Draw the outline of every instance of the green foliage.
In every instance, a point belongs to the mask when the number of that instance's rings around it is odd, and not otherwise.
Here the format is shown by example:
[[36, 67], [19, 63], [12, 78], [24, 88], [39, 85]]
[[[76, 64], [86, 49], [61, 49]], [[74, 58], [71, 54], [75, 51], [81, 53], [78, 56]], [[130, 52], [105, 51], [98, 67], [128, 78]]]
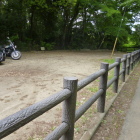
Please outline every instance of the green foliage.
[[[38, 50], [40, 42], [44, 41], [46, 50], [59, 49], [76, 49], [76, 50], [85, 48], [92, 49], [108, 48], [113, 45], [116, 37], [118, 34], [118, 40], [117, 45], [126, 46], [126, 44], [133, 45], [135, 45], [131, 42], [135, 42], [136, 46], [140, 44], [139, 37], [139, 33], [138, 26], [136, 31], [132, 33], [131, 27], [134, 23], [133, 16], [139, 14], [139, 7], [140, 3], [139, 0], [134, 0], [116, 1], [112, 0], [108, 1], [88, 0], [59, 0], [55, 1], [37, 0], [30, 0], [26, 1], [12, 0], [7, 1], [3, 0], [0, 3], [0, 33], [1, 43], [5, 41], [8, 36], [13, 40], [11, 41], [16, 41], [20, 46], [22, 50]], [[131, 35], [133, 36], [130, 43], [127, 37]], [[123, 18], [124, 10], [125, 8], [125, 15]], [[122, 23], [120, 28], [121, 21]]]
[[[19, 41], [15, 42], [16, 46], [17, 44], [18, 50], [23, 51], [31, 51], [32, 44], [30, 43], [23, 42]], [[34, 50], [34, 49], [33, 48], [33, 50]]]
[[46, 50], [50, 50], [49, 51], [54, 49], [55, 42], [54, 44], [54, 42], [52, 43], [47, 43], [42, 41], [41, 43], [41, 47], [45, 47]]
[[131, 39], [133, 38], [129, 37], [127, 39], [127, 43], [123, 44], [123, 47], [134, 47], [136, 44], [137, 43], [133, 40]]
[[124, 6], [130, 6], [131, 5], [132, 7], [133, 3], [138, 4], [140, 4], [140, 1], [138, 0], [127, 0], [119, 5]]
[[18, 40], [19, 39], [18, 35], [13, 35], [15, 36], [11, 36], [10, 39], [12, 41]]
[[107, 15], [108, 17], [113, 15], [114, 14], [119, 14], [121, 12], [117, 10], [116, 11], [113, 7], [109, 7], [106, 5], [101, 5], [101, 7], [102, 11], [107, 12]]

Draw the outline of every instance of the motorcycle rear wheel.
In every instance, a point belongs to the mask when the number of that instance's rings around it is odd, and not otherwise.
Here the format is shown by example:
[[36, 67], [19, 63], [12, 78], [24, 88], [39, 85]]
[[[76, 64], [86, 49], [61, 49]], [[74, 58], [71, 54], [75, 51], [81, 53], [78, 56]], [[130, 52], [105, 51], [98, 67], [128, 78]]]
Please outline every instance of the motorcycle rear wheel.
[[2, 62], [4, 58], [3, 55], [2, 51], [1, 53], [0, 51], [0, 62]]
[[17, 51], [13, 51], [11, 54], [11, 58], [14, 60], [19, 60], [21, 57], [21, 52], [16, 50]]

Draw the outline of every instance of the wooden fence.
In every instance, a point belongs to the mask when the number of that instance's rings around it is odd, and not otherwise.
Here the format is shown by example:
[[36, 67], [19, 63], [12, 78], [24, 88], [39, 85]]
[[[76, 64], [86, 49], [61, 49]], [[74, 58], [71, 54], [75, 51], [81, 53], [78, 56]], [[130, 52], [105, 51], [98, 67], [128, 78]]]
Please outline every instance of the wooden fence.
[[[140, 57], [140, 50], [138, 50], [131, 53], [127, 54], [126, 54], [121, 58], [117, 57], [115, 62], [114, 63], [109, 65], [108, 63], [101, 63], [101, 69], [97, 72], [91, 75], [80, 81], [78, 81], [78, 79], [74, 77], [68, 77], [64, 78], [63, 90], [45, 99], [44, 100], [30, 106], [2, 120], [0, 120], [0, 139], [4, 138], [5, 137], [18, 129], [39, 116], [57, 105], [62, 102], [63, 102], [63, 110], [62, 123], [51, 133], [45, 138], [43, 139], [48, 140], [57, 140], [60, 138], [63, 140], [73, 140], [74, 136], [74, 125], [77, 120], [89, 109], [94, 102], [98, 99], [97, 108], [98, 112], [104, 113], [105, 107], [106, 91], [113, 83], [113, 89], [116, 94], [118, 91], [118, 83], [120, 75], [122, 76], [122, 81], [125, 82], [125, 78], [127, 73], [129, 75], [130, 72], [138, 61], [139, 61]], [[82, 105], [76, 110], [76, 102], [77, 92], [84, 87], [98, 78], [99, 76], [100, 78], [99, 90], [90, 98]], [[114, 75], [112, 79], [108, 81], [108, 72], [114, 68]], [[122, 63], [122, 67], [120, 66]]]

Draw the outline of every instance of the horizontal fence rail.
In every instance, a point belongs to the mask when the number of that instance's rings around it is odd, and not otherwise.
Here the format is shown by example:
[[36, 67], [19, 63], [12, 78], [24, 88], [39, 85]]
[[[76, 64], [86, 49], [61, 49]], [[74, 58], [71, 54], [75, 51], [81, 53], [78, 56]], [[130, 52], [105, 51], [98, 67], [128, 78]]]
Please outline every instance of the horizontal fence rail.
[[117, 78], [117, 76], [114, 77], [110, 80], [107, 82], [107, 90]]
[[26, 124], [32, 120], [43, 114], [45, 112], [49, 110], [66, 99], [71, 96], [71, 91], [67, 90], [69, 89], [65, 89], [60, 92], [56, 93], [56, 94], [51, 96], [48, 98], [33, 105], [31, 105], [31, 106], [16, 113], [2, 120], [0, 120], [0, 139], [4, 137], [13, 132], [22, 126]]
[[[74, 134], [74, 125], [77, 120], [94, 104], [94, 102], [98, 100], [97, 108], [98, 112], [104, 112], [105, 108], [106, 91], [113, 83], [113, 89], [116, 94], [118, 91], [118, 86], [120, 75], [123, 82], [125, 82], [125, 77], [130, 74], [130, 72], [134, 67], [140, 59], [140, 50], [138, 50], [124, 55], [123, 54], [123, 58], [116, 58], [116, 59], [114, 63], [109, 65], [108, 63], [101, 63], [101, 67], [99, 71], [94, 73], [91, 75], [80, 81], [78, 81], [78, 79], [74, 77], [68, 77], [64, 78], [63, 90], [47, 98], [20, 111], [3, 119], [4, 120], [0, 120], [0, 139], [1, 139], [7, 136], [26, 124], [54, 107], [62, 102], [63, 102], [63, 112], [62, 123], [44, 139], [47, 140], [57, 140], [60, 138], [63, 140], [73, 140]], [[99, 90], [95, 93], [82, 105], [76, 110], [76, 100], [77, 92], [86, 86], [90, 83], [96, 80], [98, 78], [100, 78], [99, 86]], [[113, 69], [114, 69], [114, 75], [112, 79], [108, 81], [108, 72]]]
[[45, 139], [46, 140], [59, 140], [57, 139], [61, 138], [61, 136], [65, 134], [68, 130], [69, 129], [69, 125], [66, 123], [64, 122], [54, 130], [53, 133], [49, 134]]
[[102, 95], [103, 91], [103, 89], [101, 89], [97, 92], [86, 102], [78, 109], [77, 110], [75, 116], [75, 122], [85, 113], [96, 100]]
[[109, 70], [113, 69], [115, 67], [120, 63], [116, 62], [110, 65], [109, 66]]
[[95, 72], [95, 73], [82, 80], [78, 82], [78, 90], [77, 88], [78, 91], [84, 87], [98, 78], [106, 72], [104, 71], [106, 70], [102, 69], [98, 72]]

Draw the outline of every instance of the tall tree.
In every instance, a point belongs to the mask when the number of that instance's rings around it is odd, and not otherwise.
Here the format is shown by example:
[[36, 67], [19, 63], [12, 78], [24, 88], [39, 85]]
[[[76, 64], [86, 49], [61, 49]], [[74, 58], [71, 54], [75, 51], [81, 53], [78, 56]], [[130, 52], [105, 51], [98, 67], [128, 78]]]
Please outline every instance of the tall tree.
[[[32, 46], [31, 49], [33, 49], [36, 44], [40, 45], [42, 42], [47, 45], [56, 44], [56, 49], [65, 49], [72, 48], [70, 49], [83, 48], [88, 48], [92, 49], [99, 48], [107, 48], [112, 47], [116, 36], [118, 36], [118, 45], [121, 45], [129, 40], [126, 38], [130, 35], [132, 36], [137, 33], [132, 32], [132, 28], [134, 23], [134, 18], [139, 12], [139, 7], [140, 3], [139, 0], [116, 0], [118, 1], [110, 0], [74, 0], [0, 0], [0, 27], [1, 35], [0, 33], [1, 40], [5, 40], [7, 36], [14, 38], [16, 38], [19, 43], [21, 43], [20, 46]], [[138, 30], [134, 31], [138, 33]]]

